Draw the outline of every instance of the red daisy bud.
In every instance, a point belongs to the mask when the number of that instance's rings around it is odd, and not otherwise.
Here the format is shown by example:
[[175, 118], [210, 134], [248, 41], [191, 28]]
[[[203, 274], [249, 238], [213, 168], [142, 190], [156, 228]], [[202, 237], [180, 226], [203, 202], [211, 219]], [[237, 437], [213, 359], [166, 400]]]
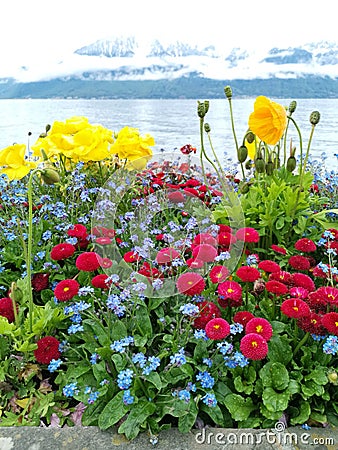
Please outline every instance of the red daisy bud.
[[90, 272], [93, 271], [97, 270], [100, 266], [100, 257], [97, 253], [93, 252], [84, 252], [78, 256], [75, 263], [77, 268], [82, 271]]
[[72, 226], [72, 228], [67, 231], [68, 236], [73, 237], [75, 237], [81, 239], [85, 239], [87, 236], [88, 235], [87, 230], [85, 226], [81, 224], [76, 224]]
[[294, 255], [296, 256], [291, 256], [288, 261], [289, 265], [293, 268], [297, 270], [301, 270], [306, 271], [310, 269], [310, 261], [305, 257], [301, 255]]
[[200, 274], [192, 272], [186, 272], [179, 276], [176, 284], [178, 291], [182, 294], [188, 295], [190, 296], [197, 295], [201, 294], [205, 287], [205, 282], [203, 278]]
[[37, 344], [38, 348], [34, 352], [34, 354], [36, 361], [42, 364], [49, 364], [52, 359], [58, 359], [61, 354], [59, 348], [60, 343], [57, 339], [52, 336], [47, 336], [38, 340]]
[[76, 280], [72, 279], [67, 279], [59, 282], [56, 286], [54, 290], [54, 294], [56, 298], [60, 301], [66, 301], [71, 299], [75, 296], [76, 296], [79, 290], [80, 286], [78, 282]]
[[271, 325], [269, 321], [263, 318], [258, 317], [253, 317], [246, 325], [245, 330], [245, 334], [254, 333], [261, 335], [267, 342], [271, 339], [273, 332], [272, 326]]
[[254, 360], [260, 360], [265, 358], [268, 353], [268, 345], [265, 339], [261, 335], [254, 333], [249, 333], [242, 338], [240, 342], [240, 350], [245, 357]]
[[92, 278], [91, 283], [93, 287], [104, 289], [108, 289], [109, 287], [109, 283], [107, 284], [106, 280], [109, 278], [108, 275], [104, 274], [99, 274]]
[[230, 334], [230, 326], [228, 322], [222, 318], [214, 318], [207, 323], [205, 327], [206, 334], [209, 339], [215, 340], [219, 340], [223, 339]]
[[58, 261], [66, 259], [74, 255], [76, 249], [75, 248], [72, 244], [66, 243], [60, 243], [53, 247], [51, 251], [50, 256], [52, 260]]

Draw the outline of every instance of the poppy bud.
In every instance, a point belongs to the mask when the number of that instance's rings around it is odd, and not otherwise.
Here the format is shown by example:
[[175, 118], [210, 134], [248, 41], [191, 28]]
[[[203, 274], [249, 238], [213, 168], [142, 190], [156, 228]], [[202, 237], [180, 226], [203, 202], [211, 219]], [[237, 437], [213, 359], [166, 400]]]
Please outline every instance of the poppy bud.
[[198, 101], [197, 113], [200, 118], [204, 118], [204, 117], [206, 113], [204, 103], [202, 103]]
[[248, 155], [248, 151], [246, 146], [242, 145], [238, 150], [238, 159], [240, 163], [243, 163], [246, 159]]
[[265, 163], [263, 158], [256, 158], [255, 161], [255, 167], [257, 172], [260, 173], [264, 173], [265, 171]]
[[266, 164], [265, 170], [266, 170], [267, 175], [272, 175], [273, 173], [274, 168], [274, 164], [270, 158]]
[[289, 105], [288, 110], [290, 114], [290, 115], [294, 112], [295, 112], [297, 106], [297, 102], [295, 101], [291, 101]]
[[232, 98], [232, 90], [230, 86], [226, 86], [224, 89], [224, 92], [227, 98], [230, 99]]
[[247, 133], [246, 136], [246, 141], [250, 144], [254, 141], [255, 137], [254, 133], [252, 133], [251, 131]]
[[48, 132], [51, 128], [51, 125], [49, 124], [47, 124], [45, 128], [46, 132], [47, 134]]
[[206, 133], [209, 133], [211, 129], [210, 130], [210, 125], [207, 123], [204, 124], [204, 129]]
[[248, 183], [244, 183], [241, 188], [241, 192], [242, 194], [246, 194], [249, 190], [250, 188], [250, 184]]
[[286, 167], [289, 172], [293, 172], [295, 170], [296, 166], [296, 160], [294, 156], [290, 156], [287, 161], [287, 163]]
[[17, 286], [16, 282], [12, 282], [11, 285], [9, 297], [16, 303], [20, 302], [22, 300], [23, 296], [22, 290]]
[[315, 125], [319, 123], [320, 119], [320, 113], [317, 111], [313, 111], [310, 115], [310, 123], [313, 125]]
[[205, 100], [204, 103], [205, 114], [207, 114], [208, 110], [209, 110], [209, 101], [207, 100]]
[[60, 181], [60, 177], [57, 171], [53, 169], [49, 168], [41, 170], [41, 178], [43, 179], [44, 183], [48, 185], [52, 185]]

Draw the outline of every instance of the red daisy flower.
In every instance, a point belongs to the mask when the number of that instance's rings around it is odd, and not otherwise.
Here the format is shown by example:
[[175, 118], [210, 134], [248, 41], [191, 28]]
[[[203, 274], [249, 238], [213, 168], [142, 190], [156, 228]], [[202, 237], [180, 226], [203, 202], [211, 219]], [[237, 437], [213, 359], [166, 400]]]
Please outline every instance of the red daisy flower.
[[246, 325], [254, 316], [251, 312], [245, 311], [239, 311], [237, 312], [236, 312], [233, 318], [233, 320], [235, 323], [239, 323], [245, 327]]
[[167, 247], [169, 248], [164, 248], [159, 251], [156, 256], [156, 260], [158, 264], [168, 264], [172, 262], [175, 259], [180, 257], [180, 253], [176, 250], [173, 248]]
[[206, 324], [205, 329], [207, 337], [212, 340], [219, 340], [223, 339], [230, 334], [230, 326], [228, 322], [224, 319], [222, 318], [215, 318], [213, 319], [212, 319]]
[[186, 262], [187, 266], [193, 269], [198, 269], [203, 267], [204, 266], [204, 262], [202, 260], [191, 258], [190, 258], [186, 260]]
[[271, 325], [269, 321], [263, 318], [258, 317], [254, 317], [246, 324], [245, 329], [245, 333], [247, 334], [252, 333], [256, 333], [262, 336], [266, 341], [270, 340], [273, 334], [273, 330]]
[[291, 298], [284, 301], [281, 305], [281, 312], [288, 317], [298, 319], [309, 315], [310, 314], [310, 310], [308, 304], [304, 301], [300, 299], [295, 298]]
[[100, 267], [104, 269], [109, 268], [112, 266], [113, 262], [111, 259], [106, 257], [102, 258], [100, 256], [99, 261]]
[[217, 284], [226, 281], [230, 274], [229, 270], [224, 266], [220, 265], [215, 265], [211, 270], [209, 274], [209, 279], [210, 277], [211, 282]]
[[193, 249], [192, 254], [193, 258], [196, 259], [202, 260], [204, 262], [213, 262], [218, 254], [216, 248], [213, 246], [209, 244], [199, 244]]
[[281, 271], [279, 272], [274, 272], [269, 275], [269, 280], [274, 281], [278, 281], [284, 284], [289, 285], [290, 285], [292, 281], [292, 277], [291, 273], [285, 271]]
[[97, 270], [100, 266], [100, 257], [97, 253], [93, 252], [84, 252], [78, 256], [75, 263], [77, 268], [80, 270], [84, 271], [89, 272]]
[[338, 336], [338, 313], [336, 312], [330, 312], [322, 316], [321, 321], [322, 325], [332, 334]]
[[71, 237], [75, 237], [81, 239], [85, 239], [87, 236], [88, 235], [87, 230], [85, 226], [81, 224], [76, 224], [72, 226], [72, 228], [67, 231], [67, 235]]
[[128, 263], [132, 263], [140, 260], [141, 259], [139, 255], [134, 251], [133, 250], [125, 253], [123, 257], [124, 261]]
[[107, 280], [109, 278], [108, 275], [104, 274], [101, 274], [94, 276], [91, 281], [92, 286], [98, 288], [104, 289], [108, 289], [109, 287], [109, 281], [107, 285], [106, 279]]
[[329, 274], [329, 269], [327, 265], [328, 270], [327, 272], [323, 270], [324, 269], [320, 266], [318, 265], [313, 268], [312, 273], [313, 276], [319, 278], [327, 279]]
[[54, 292], [55, 297], [60, 301], [66, 301], [71, 299], [75, 296], [76, 296], [79, 290], [80, 286], [78, 282], [76, 280], [72, 279], [61, 280], [55, 287]]
[[258, 231], [253, 228], [247, 227], [246, 227], [238, 229], [235, 235], [237, 239], [248, 243], [256, 243], [259, 241], [260, 237]]
[[196, 235], [193, 241], [193, 245], [207, 244], [217, 247], [217, 241], [215, 237], [214, 237], [209, 233], [200, 233]]
[[198, 191], [195, 189], [191, 187], [187, 187], [183, 189], [186, 194], [191, 197], [195, 196], [198, 197], [199, 195]]
[[200, 274], [192, 272], [186, 272], [179, 276], [176, 284], [178, 291], [182, 294], [188, 295], [190, 296], [197, 295], [201, 294], [205, 287], [205, 282], [203, 278]]
[[302, 287], [306, 289], [310, 292], [313, 292], [315, 289], [315, 285], [312, 279], [308, 275], [301, 273], [294, 273], [293, 275], [292, 273], [291, 281], [294, 286], [297, 286]]
[[206, 325], [210, 320], [215, 318], [217, 317], [221, 317], [221, 312], [217, 305], [212, 302], [204, 301], [199, 303], [198, 302], [199, 313], [198, 317], [196, 317], [193, 323], [193, 327], [200, 329], [204, 329]]
[[288, 291], [288, 289], [286, 285], [285, 284], [275, 280], [270, 280], [265, 283], [265, 287], [267, 291], [274, 294], [278, 296], [285, 295]]
[[50, 253], [50, 256], [52, 260], [58, 261], [66, 259], [70, 257], [74, 254], [76, 250], [74, 246], [72, 244], [66, 243], [60, 243], [53, 247]]
[[[13, 305], [12, 299], [8, 297], [6, 297], [0, 299], [0, 316], [7, 318], [8, 322], [10, 323], [14, 322], [15, 319]], [[18, 311], [18, 306], [17, 309]]]
[[240, 306], [242, 303], [242, 288], [238, 282], [232, 281], [227, 281], [223, 282], [218, 285], [217, 292], [219, 297], [218, 302], [222, 307], [233, 306]]
[[268, 353], [268, 345], [264, 337], [256, 333], [251, 333], [244, 335], [240, 342], [240, 350], [245, 357], [254, 360], [260, 360], [265, 358]]
[[260, 278], [260, 274], [259, 270], [254, 267], [248, 266], [242, 266], [236, 271], [236, 275], [244, 282], [253, 282]]
[[294, 255], [296, 256], [291, 256], [288, 261], [289, 265], [293, 268], [297, 270], [301, 270], [306, 271], [310, 269], [310, 261], [305, 257], [301, 255]]
[[274, 244], [273, 243], [270, 247], [271, 249], [277, 253], [284, 255], [286, 255], [287, 252], [285, 248], [279, 246]]
[[43, 290], [48, 288], [49, 284], [49, 273], [37, 273], [32, 275], [32, 287], [35, 292], [39, 292]]
[[294, 248], [299, 251], [304, 252], [312, 252], [316, 251], [317, 248], [315, 243], [310, 239], [306, 238], [302, 238], [298, 240], [297, 240], [295, 244], [294, 243]]
[[318, 288], [315, 292], [317, 295], [329, 304], [336, 305], [338, 305], [338, 288], [327, 286], [326, 287], [322, 287]]
[[301, 287], [292, 287], [289, 291], [290, 295], [295, 298], [305, 299], [307, 298], [309, 293], [305, 288]]
[[321, 336], [325, 336], [327, 334], [327, 330], [322, 326], [321, 317], [321, 316], [313, 312], [310, 312], [310, 314], [297, 320], [297, 326], [304, 331], [313, 334]]
[[59, 348], [60, 343], [55, 337], [51, 336], [45, 336], [37, 341], [38, 348], [34, 351], [34, 354], [36, 361], [42, 364], [49, 364], [52, 359], [58, 359], [61, 354]]
[[264, 271], [265, 272], [271, 273], [276, 272], [280, 272], [281, 270], [279, 264], [271, 260], [263, 260], [258, 264], [258, 268]]
[[230, 245], [235, 243], [237, 240], [237, 238], [229, 232], [220, 232], [218, 235], [218, 241], [219, 245], [226, 247], [230, 247]]

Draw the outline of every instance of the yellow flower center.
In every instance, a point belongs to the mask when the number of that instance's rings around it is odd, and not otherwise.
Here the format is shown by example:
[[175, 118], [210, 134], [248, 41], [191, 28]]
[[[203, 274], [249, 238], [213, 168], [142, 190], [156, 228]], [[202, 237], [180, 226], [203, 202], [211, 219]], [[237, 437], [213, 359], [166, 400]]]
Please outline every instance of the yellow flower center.
[[256, 332], [259, 333], [260, 333], [264, 330], [263, 329], [262, 325], [258, 325], [256, 328]]
[[256, 347], [254, 348], [258, 347], [258, 343], [256, 341], [252, 341], [251, 343], [252, 347]]
[[216, 330], [220, 328], [220, 325], [219, 324], [215, 324], [213, 327], [215, 328], [213, 329], [217, 329]]
[[65, 292], [69, 291], [70, 288], [68, 287], [64, 287], [63, 291]]
[[294, 311], [298, 311], [299, 308], [296, 306], [293, 307]]
[[233, 289], [230, 288], [226, 291], [229, 293], [233, 293], [234, 292]]

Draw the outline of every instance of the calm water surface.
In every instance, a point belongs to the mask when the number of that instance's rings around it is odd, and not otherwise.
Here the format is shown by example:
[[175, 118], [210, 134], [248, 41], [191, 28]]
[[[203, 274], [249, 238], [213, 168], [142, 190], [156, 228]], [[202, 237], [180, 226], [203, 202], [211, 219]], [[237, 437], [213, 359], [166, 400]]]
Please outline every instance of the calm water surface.
[[[115, 131], [127, 126], [138, 128], [142, 134], [149, 133], [154, 136], [156, 142], [155, 153], [161, 150], [171, 151], [189, 143], [200, 149], [199, 120], [197, 114], [197, 100], [102, 100], [48, 99], [44, 100], [30, 99], [16, 99], [14, 100], [0, 100], [0, 149], [15, 143], [28, 143], [28, 132], [32, 132], [29, 143], [33, 144], [47, 123], [51, 124], [56, 120], [62, 121], [75, 115], [87, 117], [92, 124], [97, 123]], [[338, 99], [298, 99], [297, 109], [293, 116], [301, 130], [304, 145], [306, 149], [311, 127], [309, 121], [310, 113], [314, 110], [320, 111], [321, 119], [315, 130], [311, 148], [312, 158], [320, 159], [322, 153], [325, 152], [331, 165], [338, 169], [338, 159], [333, 155], [338, 153]], [[206, 120], [211, 126], [212, 143], [218, 155], [223, 158], [225, 152], [232, 158], [235, 154], [228, 104], [226, 99], [212, 99]], [[248, 118], [253, 109], [254, 99], [233, 99], [233, 108], [237, 137], [240, 142], [246, 130]], [[289, 137], [292, 137], [294, 146], [298, 144], [298, 136], [294, 127], [290, 126]], [[284, 105], [289, 105], [290, 99], [275, 100]]]

